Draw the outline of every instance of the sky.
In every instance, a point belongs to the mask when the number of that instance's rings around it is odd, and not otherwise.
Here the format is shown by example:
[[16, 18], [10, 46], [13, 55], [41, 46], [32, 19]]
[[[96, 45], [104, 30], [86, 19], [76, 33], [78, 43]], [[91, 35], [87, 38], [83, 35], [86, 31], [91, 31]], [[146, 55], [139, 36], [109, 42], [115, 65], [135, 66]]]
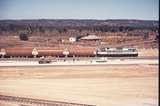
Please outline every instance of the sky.
[[101, 19], [128, 19], [149, 20], [158, 20], [159, 18], [159, 1], [157, 0], [0, 0], [0, 19], [51, 19]]

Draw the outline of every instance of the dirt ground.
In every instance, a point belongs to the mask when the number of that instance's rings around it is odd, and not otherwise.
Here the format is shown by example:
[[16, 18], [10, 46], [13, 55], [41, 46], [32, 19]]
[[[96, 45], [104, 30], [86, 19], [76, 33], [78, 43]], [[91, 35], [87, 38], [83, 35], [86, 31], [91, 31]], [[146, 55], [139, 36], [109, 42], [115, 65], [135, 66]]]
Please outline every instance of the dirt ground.
[[145, 57], [149, 56], [148, 57], [150, 56], [157, 57], [159, 56], [159, 49], [146, 49], [142, 48], [144, 49], [138, 49], [138, 52], [139, 56], [147, 56]]
[[[158, 65], [109, 65], [107, 66], [64, 66], [42, 67], [0, 67], [0, 94], [7, 95], [34, 98], [49, 100], [53, 100], [60, 101], [80, 103], [96, 105], [97, 106], [158, 106]], [[8, 105], [3, 102], [6, 106]], [[0, 101], [1, 105], [3, 103]], [[7, 106], [11, 106], [11, 104]]]

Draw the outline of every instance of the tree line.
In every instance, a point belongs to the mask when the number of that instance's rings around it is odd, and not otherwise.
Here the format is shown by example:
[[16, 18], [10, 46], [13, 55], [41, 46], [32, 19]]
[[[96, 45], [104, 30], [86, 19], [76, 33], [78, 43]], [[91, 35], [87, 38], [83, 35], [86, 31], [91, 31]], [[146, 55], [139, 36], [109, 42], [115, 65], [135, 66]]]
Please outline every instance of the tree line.
[[6, 25], [1, 25], [0, 23], [0, 33], [5, 32], [16, 32], [14, 33], [21, 31], [26, 31], [30, 33], [40, 31], [38, 32], [44, 33], [46, 31], [51, 31], [49, 32], [55, 31], [55, 30], [59, 32], [59, 33], [66, 32], [69, 30], [76, 30], [80, 32], [84, 30], [94, 31], [107, 32], [127, 32], [137, 30], [146, 30], [157, 31], [158, 29], [158, 27], [142, 27], [142, 26], [140, 27], [136, 26], [138, 27], [132, 26], [116, 26], [102, 25], [86, 26], [39, 26], [23, 25], [16, 25], [12, 24]]

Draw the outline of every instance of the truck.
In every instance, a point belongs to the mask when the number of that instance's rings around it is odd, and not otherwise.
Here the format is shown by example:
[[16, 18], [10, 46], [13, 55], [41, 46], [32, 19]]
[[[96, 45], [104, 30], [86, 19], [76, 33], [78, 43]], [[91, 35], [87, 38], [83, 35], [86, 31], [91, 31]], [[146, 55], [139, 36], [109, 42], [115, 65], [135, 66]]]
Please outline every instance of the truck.
[[37, 62], [40, 64], [50, 64], [52, 62], [51, 59], [46, 58], [42, 58]]

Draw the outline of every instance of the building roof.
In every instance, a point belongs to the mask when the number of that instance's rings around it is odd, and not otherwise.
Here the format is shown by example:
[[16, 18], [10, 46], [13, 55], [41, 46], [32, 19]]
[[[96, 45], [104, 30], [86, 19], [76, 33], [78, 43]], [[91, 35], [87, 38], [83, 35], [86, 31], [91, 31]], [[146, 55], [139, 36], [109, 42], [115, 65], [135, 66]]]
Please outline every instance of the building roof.
[[95, 35], [89, 35], [82, 37], [81, 40], [100, 40], [101, 38]]

